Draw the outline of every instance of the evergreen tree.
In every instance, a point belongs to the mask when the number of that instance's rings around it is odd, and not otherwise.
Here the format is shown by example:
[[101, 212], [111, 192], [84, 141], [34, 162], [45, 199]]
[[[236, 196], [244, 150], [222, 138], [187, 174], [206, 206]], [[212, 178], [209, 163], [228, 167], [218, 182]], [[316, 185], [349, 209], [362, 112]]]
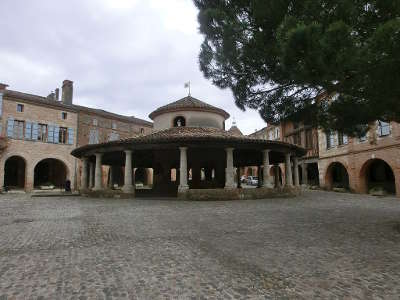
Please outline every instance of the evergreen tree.
[[[200, 32], [205, 36], [199, 57], [200, 67], [206, 78], [211, 79], [219, 88], [230, 88], [233, 92], [237, 106], [242, 109], [249, 108], [257, 109], [266, 122], [276, 123], [284, 119], [302, 120], [309, 124], [341, 131], [351, 135], [363, 133], [368, 123], [378, 119], [400, 121], [400, 0], [378, 0], [374, 1], [348, 0], [292, 0], [193, 0], [199, 11]], [[334, 96], [331, 101], [319, 101], [326, 95]]]

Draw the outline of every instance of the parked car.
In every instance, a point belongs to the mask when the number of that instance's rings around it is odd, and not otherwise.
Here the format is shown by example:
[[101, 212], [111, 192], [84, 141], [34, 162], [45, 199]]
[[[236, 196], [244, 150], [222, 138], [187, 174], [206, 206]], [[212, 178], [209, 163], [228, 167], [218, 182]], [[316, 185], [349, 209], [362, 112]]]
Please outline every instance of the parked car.
[[245, 175], [242, 175], [241, 178], [241, 183], [247, 183], [247, 179]]
[[247, 179], [247, 183], [248, 185], [257, 186], [258, 184], [258, 177], [254, 176], [248, 176]]

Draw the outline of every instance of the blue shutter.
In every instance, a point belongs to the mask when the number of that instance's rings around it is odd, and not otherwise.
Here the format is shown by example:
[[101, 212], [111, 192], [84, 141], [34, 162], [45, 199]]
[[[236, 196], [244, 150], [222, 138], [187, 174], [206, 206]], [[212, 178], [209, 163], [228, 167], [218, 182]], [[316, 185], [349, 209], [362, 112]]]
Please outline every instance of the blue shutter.
[[25, 124], [25, 139], [27, 140], [31, 140], [32, 138], [32, 122], [28, 121], [26, 121]]
[[32, 126], [32, 140], [37, 141], [38, 139], [38, 123], [33, 123]]
[[68, 144], [71, 145], [73, 144], [74, 140], [74, 129], [72, 128], [68, 128]]
[[9, 116], [7, 123], [7, 136], [9, 137], [13, 137], [14, 129], [14, 118], [10, 117]]
[[60, 126], [56, 125], [54, 127], [54, 143], [59, 143], [59, 127]]
[[3, 104], [3, 93], [0, 93], [0, 118], [2, 116]]
[[49, 124], [48, 127], [48, 141], [49, 143], [53, 143], [54, 141], [54, 126]]

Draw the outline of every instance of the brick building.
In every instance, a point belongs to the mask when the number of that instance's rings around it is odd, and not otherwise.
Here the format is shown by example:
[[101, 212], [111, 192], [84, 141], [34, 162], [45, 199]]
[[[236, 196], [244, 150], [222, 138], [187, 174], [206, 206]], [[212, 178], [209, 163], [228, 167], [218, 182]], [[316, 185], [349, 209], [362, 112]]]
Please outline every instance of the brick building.
[[321, 186], [327, 189], [347, 189], [359, 193], [374, 193], [379, 190], [389, 194], [395, 194], [400, 198], [400, 124], [393, 122], [389, 123], [378, 121], [370, 125], [370, 130], [366, 136], [359, 138], [351, 138], [336, 132], [331, 132], [325, 133], [319, 129], [319, 174]]
[[36, 188], [64, 188], [65, 182], [69, 180], [73, 189], [77, 187], [80, 171], [79, 162], [69, 153], [78, 146], [93, 143], [99, 143], [115, 139], [126, 138], [139, 134], [149, 133], [152, 129], [152, 123], [137, 118], [119, 115], [97, 109], [94, 109], [73, 104], [73, 81], [65, 80], [62, 87], [61, 101], [58, 88], [46, 97], [28, 94], [8, 89], [6, 85], [0, 83], [0, 187], [8, 189], [18, 189], [30, 191]]

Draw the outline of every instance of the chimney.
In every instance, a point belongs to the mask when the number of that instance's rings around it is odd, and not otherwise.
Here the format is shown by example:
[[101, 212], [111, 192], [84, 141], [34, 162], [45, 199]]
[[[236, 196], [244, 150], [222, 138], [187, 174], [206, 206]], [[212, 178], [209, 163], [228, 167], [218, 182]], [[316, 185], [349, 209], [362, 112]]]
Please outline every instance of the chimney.
[[56, 88], [55, 91], [55, 101], [59, 101], [59, 88]]
[[0, 84], [0, 92], [3, 92], [8, 86], [8, 85], [1, 83]]
[[73, 95], [73, 82], [69, 80], [65, 80], [63, 81], [62, 90], [62, 101], [63, 103], [68, 105], [72, 105]]

